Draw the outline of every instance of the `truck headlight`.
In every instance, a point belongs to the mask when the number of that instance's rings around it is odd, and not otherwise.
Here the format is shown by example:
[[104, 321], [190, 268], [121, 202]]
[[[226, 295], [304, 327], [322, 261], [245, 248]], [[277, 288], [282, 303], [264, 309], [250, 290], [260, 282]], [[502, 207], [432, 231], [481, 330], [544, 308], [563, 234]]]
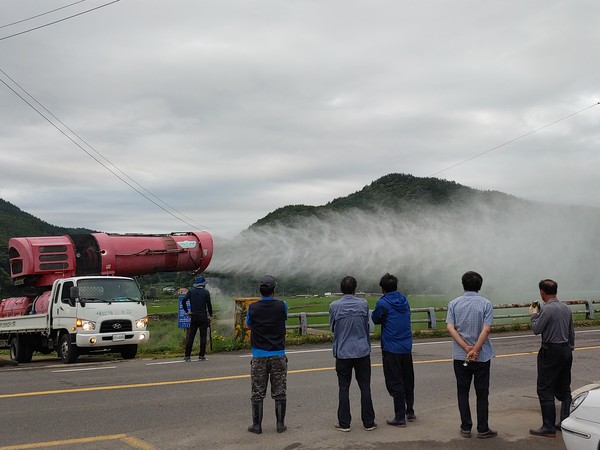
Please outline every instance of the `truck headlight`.
[[92, 321], [83, 320], [78, 318], [76, 321], [76, 326], [81, 328], [85, 331], [91, 331], [95, 330], [96, 326], [96, 323]]
[[144, 329], [146, 326], [148, 322], [148, 318], [146, 317], [143, 318], [136, 321], [136, 328], [139, 329]]

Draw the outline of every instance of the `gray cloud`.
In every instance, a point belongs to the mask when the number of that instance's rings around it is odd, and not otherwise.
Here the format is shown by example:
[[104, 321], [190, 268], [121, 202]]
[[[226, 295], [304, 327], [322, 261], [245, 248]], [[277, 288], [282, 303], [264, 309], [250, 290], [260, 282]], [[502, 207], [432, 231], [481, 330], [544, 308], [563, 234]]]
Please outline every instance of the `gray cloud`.
[[[0, 42], [0, 67], [135, 180], [215, 234], [232, 236], [277, 207], [296, 203], [321, 204], [357, 190], [386, 173], [403, 172], [425, 177], [597, 102], [597, 77], [600, 62], [586, 51], [600, 36], [595, 22], [600, 5], [593, 1], [484, 3], [472, 1], [445, 2], [345, 1], [179, 1], [120, 2], [87, 15]], [[190, 228], [133, 192], [60, 134], [4, 86], [0, 84], [0, 197], [51, 223], [120, 232], [165, 232]], [[534, 200], [600, 206], [596, 176], [599, 106], [438, 176], [477, 188], [498, 190]], [[4, 24], [42, 12], [39, 2], [0, 0]], [[0, 37], [49, 21], [49, 17], [0, 30]], [[63, 5], [56, 0], [44, 3], [45, 11]], [[102, 4], [85, 2], [79, 10]]]

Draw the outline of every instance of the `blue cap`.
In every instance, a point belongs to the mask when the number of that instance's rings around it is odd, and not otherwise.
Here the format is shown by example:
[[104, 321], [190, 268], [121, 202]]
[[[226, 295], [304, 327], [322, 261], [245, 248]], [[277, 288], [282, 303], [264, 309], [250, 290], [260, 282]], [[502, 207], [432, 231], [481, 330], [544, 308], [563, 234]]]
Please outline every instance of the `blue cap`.
[[206, 285], [207, 283], [206, 279], [202, 276], [198, 276], [200, 277], [196, 277], [194, 281], [194, 284], [201, 285]]

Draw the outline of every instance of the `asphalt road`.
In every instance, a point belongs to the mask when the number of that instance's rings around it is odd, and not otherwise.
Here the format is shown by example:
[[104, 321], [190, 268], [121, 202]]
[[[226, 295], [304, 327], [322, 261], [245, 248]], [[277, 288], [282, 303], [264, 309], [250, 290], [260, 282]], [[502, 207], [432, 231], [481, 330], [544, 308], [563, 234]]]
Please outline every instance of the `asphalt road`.
[[[565, 449], [559, 433], [556, 439], [530, 437], [528, 429], [542, 425], [535, 391], [536, 359], [540, 338], [527, 332], [518, 334], [495, 334], [492, 339], [498, 357], [493, 361], [490, 402], [490, 425], [500, 433], [497, 438], [486, 440], [460, 438], [449, 338], [416, 339], [414, 346], [417, 421], [403, 429], [387, 426], [385, 420], [393, 415], [392, 402], [384, 387], [379, 343], [374, 341], [372, 388], [378, 429], [368, 432], [361, 427], [358, 388], [353, 383], [351, 402], [354, 419], [351, 432], [341, 433], [335, 430], [337, 402], [337, 382], [330, 347], [325, 345], [289, 348], [287, 432], [279, 435], [275, 430], [274, 402], [266, 399], [262, 436], [245, 431], [250, 422], [249, 354], [245, 352], [211, 354], [205, 362], [196, 361], [139, 359], [126, 361], [83, 356], [77, 364], [63, 365], [57, 359], [35, 358], [33, 362], [16, 367], [0, 362], [0, 450], [35, 448], [70, 449], [227, 449], [231, 448], [312, 449], [391, 449], [401, 447], [407, 449]], [[577, 329], [572, 389], [599, 381], [600, 329]], [[475, 416], [474, 396], [472, 392], [472, 411]]]

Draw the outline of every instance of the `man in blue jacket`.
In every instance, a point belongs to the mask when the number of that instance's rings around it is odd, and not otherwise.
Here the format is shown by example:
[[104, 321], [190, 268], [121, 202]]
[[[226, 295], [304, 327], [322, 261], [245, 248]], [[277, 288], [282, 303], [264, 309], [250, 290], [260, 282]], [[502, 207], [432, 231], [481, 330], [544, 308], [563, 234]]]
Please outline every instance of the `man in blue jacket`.
[[[186, 343], [184, 361], [190, 361], [193, 344], [198, 329], [200, 333], [200, 339], [199, 360], [202, 361], [206, 360], [205, 354], [206, 350], [207, 335], [207, 331], [213, 313], [210, 293], [205, 287], [207, 282], [203, 275], [195, 278], [193, 286], [186, 294], [182, 304], [184, 310], [191, 318], [188, 338]], [[187, 304], [189, 300], [190, 306], [189, 310]]]
[[372, 314], [372, 319], [375, 324], [381, 324], [382, 329], [381, 338], [382, 357], [384, 376], [387, 390], [393, 399], [395, 415], [393, 419], [385, 421], [391, 426], [406, 427], [406, 421], [412, 422], [417, 419], [414, 413], [414, 373], [412, 355], [412, 334], [410, 318], [410, 306], [405, 296], [397, 290], [398, 278], [388, 273], [382, 277], [379, 284], [384, 295], [377, 301], [376, 306]]

